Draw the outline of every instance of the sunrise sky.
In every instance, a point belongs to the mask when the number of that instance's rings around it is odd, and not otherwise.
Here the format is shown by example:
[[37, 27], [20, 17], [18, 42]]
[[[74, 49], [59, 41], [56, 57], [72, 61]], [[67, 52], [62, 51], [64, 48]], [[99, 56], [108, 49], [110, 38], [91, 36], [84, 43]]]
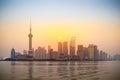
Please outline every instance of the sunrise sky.
[[89, 43], [90, 44], [96, 44], [100, 50], [103, 50], [110, 54], [113, 54], [120, 53], [120, 0], [0, 0], [0, 56], [9, 57], [10, 55], [11, 48], [15, 48], [15, 50], [22, 53], [24, 49], [28, 50], [28, 35], [29, 31], [30, 21], [31, 20], [32, 31], [33, 37], [33, 48], [35, 49], [39, 46], [44, 46], [47, 50], [47, 46], [49, 45], [56, 50], [57, 50], [57, 42], [60, 41], [70, 41], [71, 37], [75, 36], [76, 38], [76, 44], [82, 44], [87, 47]]

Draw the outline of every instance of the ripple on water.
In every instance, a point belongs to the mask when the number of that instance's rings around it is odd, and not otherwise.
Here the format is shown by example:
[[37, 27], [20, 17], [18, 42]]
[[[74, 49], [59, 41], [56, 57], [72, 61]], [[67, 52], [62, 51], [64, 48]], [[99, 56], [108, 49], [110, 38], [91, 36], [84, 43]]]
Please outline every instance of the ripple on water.
[[[0, 66], [0, 80], [120, 80], [119, 73], [120, 73], [119, 69], [115, 71], [114, 69], [118, 69], [116, 68], [119, 67], [120, 67], [119, 62], [115, 63], [116, 62], [78, 62], [80, 61], [74, 62], [76, 61], [70, 62], [58, 62], [60, 61], [55, 62], [51, 62], [47, 61], [43, 62], [29, 62], [25, 61], [27, 62], [7, 62], [1, 65]], [[117, 67], [116, 66], [115, 68], [115, 64], [117, 64]], [[2, 78], [1, 76], [2, 74]]]

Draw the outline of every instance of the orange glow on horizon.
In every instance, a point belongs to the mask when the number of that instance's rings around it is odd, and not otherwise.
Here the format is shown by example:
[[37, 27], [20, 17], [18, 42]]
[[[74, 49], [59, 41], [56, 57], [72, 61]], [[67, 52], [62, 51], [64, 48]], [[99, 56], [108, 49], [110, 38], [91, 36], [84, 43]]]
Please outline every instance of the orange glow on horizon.
[[[67, 41], [69, 45], [70, 38], [74, 36], [76, 37], [76, 46], [79, 44], [84, 44], [82, 45], [88, 47], [88, 44], [94, 44], [98, 45], [98, 48], [101, 49], [102, 49], [109, 53], [109, 52], [113, 52], [117, 50], [119, 46], [120, 36], [119, 38], [120, 31], [119, 33], [120, 27], [118, 27], [120, 24], [107, 22], [98, 22], [77, 22], [71, 21], [55, 22], [50, 22], [46, 23], [44, 22], [38, 23], [37, 21], [33, 21], [32, 24], [33, 43], [33, 47], [35, 50], [38, 46], [42, 46], [46, 48], [47, 50], [47, 46], [50, 45], [55, 50], [57, 50], [57, 47], [58, 41]], [[5, 46], [10, 48], [15, 47], [17, 51], [23, 51], [23, 49], [27, 49], [28, 51], [28, 41], [29, 27], [29, 23], [27, 22], [21, 23], [23, 22], [18, 22], [14, 21], [16, 22], [10, 24], [8, 23], [7, 23], [2, 26], [7, 26], [2, 29], [1, 30], [1, 44]], [[7, 28], [8, 26], [12, 26], [11, 28]], [[113, 50], [110, 48], [114, 48]], [[18, 36], [19, 33], [19, 38]], [[24, 48], [23, 46], [24, 43]], [[115, 25], [116, 27], [114, 27]], [[113, 47], [114, 46], [116, 47]]]

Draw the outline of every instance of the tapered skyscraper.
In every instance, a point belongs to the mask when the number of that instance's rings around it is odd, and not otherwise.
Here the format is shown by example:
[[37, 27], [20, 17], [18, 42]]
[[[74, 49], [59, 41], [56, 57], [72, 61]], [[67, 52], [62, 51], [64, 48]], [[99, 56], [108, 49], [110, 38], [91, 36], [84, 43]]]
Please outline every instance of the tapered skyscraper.
[[31, 26], [31, 21], [30, 23], [30, 33], [28, 34], [29, 40], [29, 46], [28, 55], [31, 59], [33, 57], [33, 53], [32, 44], [32, 36], [33, 38]]
[[75, 42], [75, 37], [72, 37], [70, 41], [70, 59], [73, 59], [75, 55], [75, 45], [76, 47]]

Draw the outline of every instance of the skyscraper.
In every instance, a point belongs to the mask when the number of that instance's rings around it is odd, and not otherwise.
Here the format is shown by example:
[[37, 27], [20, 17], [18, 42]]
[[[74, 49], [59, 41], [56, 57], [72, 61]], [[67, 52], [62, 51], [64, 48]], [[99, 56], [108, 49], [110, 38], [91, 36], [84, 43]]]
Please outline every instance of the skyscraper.
[[50, 49], [50, 59], [53, 59], [54, 54], [53, 53], [53, 49]]
[[68, 56], [68, 43], [67, 42], [63, 42], [62, 51], [64, 55], [65, 58], [69, 57]]
[[89, 60], [89, 56], [88, 49], [87, 47], [83, 47], [83, 51], [84, 57], [83, 59], [85, 60]]
[[11, 50], [11, 59], [15, 59], [15, 49], [13, 47]]
[[98, 60], [98, 55], [99, 57], [98, 53], [98, 50], [96, 45], [90, 44], [89, 43], [88, 49], [89, 55], [89, 59], [92, 60]]
[[75, 55], [75, 37], [71, 37], [73, 38], [70, 40], [70, 60], [71, 58], [72, 60]]
[[79, 59], [83, 60], [84, 56], [83, 45], [78, 45], [77, 54], [78, 57], [79, 55]]
[[50, 53], [51, 47], [52, 46], [48, 45], [48, 52], [47, 59], [50, 59]]
[[33, 58], [33, 54], [32, 43], [32, 36], [33, 38], [31, 26], [31, 21], [30, 23], [30, 33], [28, 34], [29, 40], [29, 47], [28, 54], [29, 58]]
[[63, 53], [62, 50], [63, 52], [62, 47], [62, 42], [58, 42], [58, 58], [61, 58], [63, 55]]

